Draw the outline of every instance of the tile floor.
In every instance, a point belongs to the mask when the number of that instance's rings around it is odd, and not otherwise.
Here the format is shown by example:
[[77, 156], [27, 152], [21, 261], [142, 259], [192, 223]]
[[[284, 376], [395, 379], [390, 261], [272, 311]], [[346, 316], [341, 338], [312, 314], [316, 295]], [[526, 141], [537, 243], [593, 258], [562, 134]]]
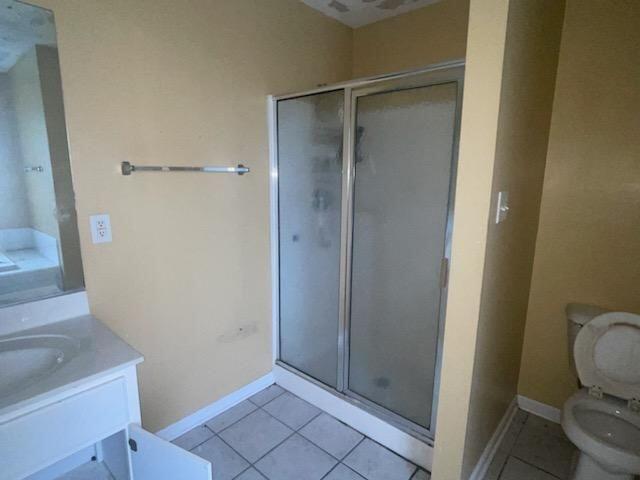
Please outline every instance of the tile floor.
[[429, 480], [429, 474], [397, 455], [275, 384], [259, 393], [179, 437], [173, 443], [213, 462], [213, 480], [373, 480]]
[[[276, 385], [273, 385], [179, 437], [174, 443], [212, 462], [214, 480], [429, 480], [429, 474], [332, 417]], [[518, 410], [485, 476], [485, 480], [568, 480], [576, 449], [565, 436], [560, 426], [531, 414]], [[61, 480], [107, 480], [112, 478], [101, 464], [90, 463], [62, 477]]]
[[518, 410], [513, 422], [505, 435], [487, 472], [484, 480], [549, 480], [568, 479], [571, 471], [573, 458], [576, 449], [564, 434], [560, 425], [543, 419], [537, 416]]

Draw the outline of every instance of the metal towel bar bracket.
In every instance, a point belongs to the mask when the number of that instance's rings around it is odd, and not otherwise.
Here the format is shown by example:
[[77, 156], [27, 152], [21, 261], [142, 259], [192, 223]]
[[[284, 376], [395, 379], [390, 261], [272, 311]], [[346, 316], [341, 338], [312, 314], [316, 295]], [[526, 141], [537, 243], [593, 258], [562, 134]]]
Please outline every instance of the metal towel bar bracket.
[[145, 171], [170, 172], [193, 172], [216, 173], [235, 173], [239, 175], [251, 172], [249, 168], [241, 164], [234, 167], [212, 166], [204, 166], [200, 167], [188, 166], [138, 166], [125, 161], [121, 163], [121, 171], [123, 175], [130, 175], [134, 172]]

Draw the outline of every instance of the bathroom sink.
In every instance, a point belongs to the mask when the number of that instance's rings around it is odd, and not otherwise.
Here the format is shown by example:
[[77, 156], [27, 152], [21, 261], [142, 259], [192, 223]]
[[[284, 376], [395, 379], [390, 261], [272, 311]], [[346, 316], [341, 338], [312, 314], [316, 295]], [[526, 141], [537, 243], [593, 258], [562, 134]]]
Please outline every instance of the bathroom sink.
[[71, 337], [63, 335], [30, 335], [0, 340], [0, 398], [15, 393], [32, 385], [55, 371], [71, 360], [78, 351]]
[[[31, 328], [19, 328], [37, 319], [32, 305], [14, 307], [20, 309], [17, 313], [9, 308], [0, 310], [0, 425], [25, 412], [42, 402], [65, 395], [68, 390], [127, 367], [139, 363], [143, 360], [141, 355], [98, 320], [89, 314], [35, 325]], [[42, 315], [56, 315], [56, 309], [48, 309]]]

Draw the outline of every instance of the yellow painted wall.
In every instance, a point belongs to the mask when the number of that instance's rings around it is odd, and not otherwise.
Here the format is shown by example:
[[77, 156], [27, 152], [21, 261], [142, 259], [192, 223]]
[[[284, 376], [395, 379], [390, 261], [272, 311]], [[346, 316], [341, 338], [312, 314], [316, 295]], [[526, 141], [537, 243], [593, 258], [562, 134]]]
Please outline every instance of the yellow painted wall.
[[[55, 10], [74, 181], [86, 282], [92, 312], [146, 356], [139, 370], [144, 425], [151, 430], [161, 428], [265, 374], [271, 369], [271, 307], [270, 300], [267, 94], [308, 88], [318, 83], [348, 79], [351, 71], [351, 30], [294, 0], [266, 1], [193, 0], [185, 3], [166, 0], [38, 0], [39, 4]], [[247, 164], [252, 169], [249, 175], [142, 174], [124, 177], [117, 172], [122, 160], [143, 164]], [[110, 213], [113, 232], [112, 244], [91, 245], [87, 217], [94, 213]]]
[[[451, 274], [434, 463], [434, 479], [468, 478], [516, 393], [544, 170], [562, 22], [563, 2], [544, 0], [525, 2], [505, 0], [471, 0], [465, 88], [456, 197]], [[499, 225], [493, 221], [499, 191], [509, 191], [510, 216]]]
[[419, 68], [433, 63], [464, 58], [469, 7], [469, 0], [444, 0], [414, 11], [374, 23], [354, 30], [354, 49], [353, 78]]
[[[475, 466], [490, 438], [516, 395], [537, 229], [546, 157], [564, 6], [563, 0], [512, 1], [509, 8], [492, 191], [492, 204], [487, 241], [481, 303], [466, 438], [463, 478], [467, 478]], [[498, 224], [493, 220], [499, 191], [508, 191], [510, 211], [505, 221]]]
[[576, 387], [575, 378], [569, 369], [564, 308], [568, 302], [592, 303], [612, 309], [640, 312], [640, 69], [640, 2], [630, 0], [594, 1], [568, 0], [561, 48], [544, 186], [518, 393], [559, 408]]
[[464, 92], [456, 190], [455, 211], [452, 242], [452, 252], [438, 409], [432, 479], [437, 480], [452, 480], [462, 478], [464, 453], [480, 305], [490, 206], [493, 170], [494, 166], [506, 29], [509, 0], [471, 0], [470, 5]]

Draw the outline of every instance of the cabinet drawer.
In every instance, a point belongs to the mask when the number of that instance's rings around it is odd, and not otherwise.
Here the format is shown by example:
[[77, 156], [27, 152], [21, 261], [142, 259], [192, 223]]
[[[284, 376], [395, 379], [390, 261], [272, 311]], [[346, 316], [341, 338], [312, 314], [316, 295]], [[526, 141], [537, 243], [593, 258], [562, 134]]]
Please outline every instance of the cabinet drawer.
[[129, 421], [126, 386], [124, 378], [118, 378], [27, 414], [0, 425], [0, 480], [21, 478], [37, 471], [111, 434], [127, 425]]

